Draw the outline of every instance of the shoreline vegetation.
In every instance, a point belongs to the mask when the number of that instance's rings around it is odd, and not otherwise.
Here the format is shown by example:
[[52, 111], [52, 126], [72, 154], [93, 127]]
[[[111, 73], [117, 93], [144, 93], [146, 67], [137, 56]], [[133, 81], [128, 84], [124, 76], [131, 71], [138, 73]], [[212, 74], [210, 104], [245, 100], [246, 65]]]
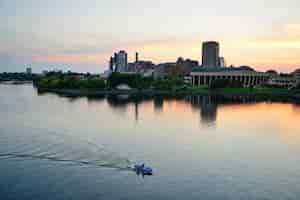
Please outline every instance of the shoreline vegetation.
[[117, 95], [143, 95], [148, 96], [165, 95], [169, 96], [192, 95], [210, 95], [235, 96], [250, 96], [254, 97], [258, 99], [272, 100], [293, 101], [300, 102], [300, 92], [296, 93], [289, 92], [285, 91], [269, 91], [262, 89], [252, 90], [231, 88], [212, 90], [199, 88], [183, 90], [98, 90], [94, 89], [94, 90], [88, 89], [90, 90], [84, 89], [57, 89], [41, 88], [37, 88], [39, 93], [55, 93], [60, 95], [72, 97], [89, 96]]
[[17, 72], [11, 73], [3, 72], [5, 73], [0, 73], [0, 83], [13, 84], [24, 84], [29, 83], [36, 79], [39, 76], [36, 74], [18, 73]]
[[27, 84], [31, 84], [34, 82], [29, 80], [27, 81], [14, 80], [2, 81], [0, 80], [0, 84], [9, 85], [18, 85]]
[[[217, 80], [209, 87], [197, 87], [184, 83], [183, 79], [179, 77], [167, 77], [154, 80], [152, 77], [142, 77], [138, 75], [134, 75], [114, 73], [105, 81], [94, 75], [79, 76], [81, 77], [72, 75], [59, 73], [51, 73], [38, 78], [33, 81], [34, 86], [38, 89], [39, 92], [48, 92], [66, 96], [92, 96], [115, 95], [144, 95], [148, 96], [163, 95], [169, 95], [173, 96], [182, 95], [212, 95], [235, 96], [252, 96], [259, 99], [290, 101], [300, 102], [300, 89], [274, 88], [263, 86], [265, 87], [244, 87], [238, 82], [232, 82], [224, 80]], [[129, 87], [126, 89], [118, 89], [119, 85], [125, 85]]]

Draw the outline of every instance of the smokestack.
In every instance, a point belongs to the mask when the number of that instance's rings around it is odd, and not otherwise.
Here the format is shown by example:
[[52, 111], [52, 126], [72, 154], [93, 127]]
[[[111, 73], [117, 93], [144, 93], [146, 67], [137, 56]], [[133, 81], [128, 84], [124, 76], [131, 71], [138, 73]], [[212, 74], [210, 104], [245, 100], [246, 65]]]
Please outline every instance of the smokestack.
[[109, 66], [109, 70], [112, 71], [113, 71], [114, 59], [112, 56], [110, 59]]
[[135, 59], [136, 64], [138, 61], [138, 52], [136, 52]]

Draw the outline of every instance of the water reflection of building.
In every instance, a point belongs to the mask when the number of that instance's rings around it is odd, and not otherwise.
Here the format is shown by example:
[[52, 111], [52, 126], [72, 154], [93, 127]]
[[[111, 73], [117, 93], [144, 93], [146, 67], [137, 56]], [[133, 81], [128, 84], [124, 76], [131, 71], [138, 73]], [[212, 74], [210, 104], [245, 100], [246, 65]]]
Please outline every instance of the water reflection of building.
[[110, 107], [114, 109], [122, 112], [126, 112], [128, 107], [129, 107], [133, 106], [135, 119], [137, 122], [139, 119], [139, 108], [141, 103], [148, 101], [148, 100], [152, 98], [150, 97], [135, 95], [110, 95], [112, 96], [107, 96], [107, 102]]
[[205, 123], [205, 124], [209, 123], [213, 123], [216, 121], [217, 117], [217, 106], [216, 102], [213, 98], [215, 97], [213, 96], [203, 96], [197, 95], [199, 96], [192, 96], [191, 99], [191, 103], [193, 108], [200, 109], [200, 114], [201, 122]]
[[128, 95], [110, 95], [112, 96], [107, 96], [107, 102], [110, 107], [114, 109], [123, 112], [121, 113], [125, 113], [127, 109], [129, 102], [130, 104], [129, 97]]
[[163, 97], [155, 97], [153, 101], [155, 102], [153, 102], [155, 111], [157, 111], [161, 112], [163, 108], [163, 104], [164, 102]]
[[[138, 95], [134, 96], [122, 95], [120, 96], [110, 96], [106, 97], [109, 106], [113, 108], [120, 113], [125, 113], [129, 111], [127, 108], [130, 108], [130, 112], [134, 113], [134, 119], [138, 122], [140, 115], [139, 108], [144, 106], [147, 101], [151, 101], [152, 104], [153, 102], [154, 112], [158, 112], [158, 114], [163, 111], [164, 101], [174, 100], [177, 101], [184, 101], [190, 103], [194, 111], [198, 111], [200, 119], [200, 123], [206, 125], [210, 126], [215, 124], [217, 119], [219, 107], [228, 105], [243, 104], [255, 103], [268, 100], [266, 99], [259, 99], [252, 95], [247, 96], [243, 95], [203, 95], [185, 96], [177, 97], [155, 96], [140, 96]], [[168, 112], [168, 104], [164, 111]]]
[[139, 106], [138, 102], [136, 102], [134, 103], [135, 111], [135, 120], [138, 121], [139, 117]]
[[210, 125], [215, 123], [217, 119], [218, 108], [220, 105], [233, 104], [252, 103], [256, 103], [257, 99], [253, 96], [247, 96], [243, 95], [241, 96], [235, 95], [237, 96], [211, 95], [197, 95], [187, 98], [187, 100], [190, 101], [193, 108], [200, 111], [200, 118], [201, 123], [207, 124]]

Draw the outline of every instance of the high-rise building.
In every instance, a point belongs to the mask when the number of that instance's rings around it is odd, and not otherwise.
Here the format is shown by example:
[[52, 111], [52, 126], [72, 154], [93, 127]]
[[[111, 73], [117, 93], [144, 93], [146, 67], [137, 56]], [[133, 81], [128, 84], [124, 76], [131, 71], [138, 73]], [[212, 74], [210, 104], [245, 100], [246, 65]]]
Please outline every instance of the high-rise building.
[[120, 72], [126, 72], [127, 70], [128, 62], [127, 58], [127, 54], [126, 51], [122, 50], [123, 51], [119, 51], [119, 52], [114, 54], [114, 60], [113, 58], [115, 66], [115, 71]]
[[219, 43], [214, 41], [207, 41], [209, 42], [204, 42], [202, 45], [202, 67], [207, 67], [212, 68], [219, 67]]
[[32, 68], [28, 67], [27, 69], [26, 67], [26, 74], [27, 74], [31, 75], [32, 73]]

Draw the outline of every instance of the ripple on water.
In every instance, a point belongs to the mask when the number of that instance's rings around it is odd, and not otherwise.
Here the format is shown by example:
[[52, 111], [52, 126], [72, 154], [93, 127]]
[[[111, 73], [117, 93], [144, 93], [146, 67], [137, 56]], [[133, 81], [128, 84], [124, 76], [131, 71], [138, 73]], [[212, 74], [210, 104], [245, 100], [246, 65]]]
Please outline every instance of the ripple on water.
[[31, 159], [44, 160], [50, 161], [58, 163], [71, 163], [77, 165], [87, 165], [101, 167], [111, 168], [123, 170], [129, 169], [131, 163], [128, 158], [123, 157], [117, 153], [109, 151], [103, 146], [98, 145], [90, 141], [81, 139], [77, 141], [73, 138], [66, 134], [60, 134], [56, 132], [45, 132], [40, 134], [34, 133], [30, 133], [32, 139], [28, 140], [28, 134], [27, 137], [14, 138], [2, 136], [1, 141], [5, 141], [3, 146], [0, 147], [1, 151], [0, 155], [0, 159], [10, 159], [27, 160]]

